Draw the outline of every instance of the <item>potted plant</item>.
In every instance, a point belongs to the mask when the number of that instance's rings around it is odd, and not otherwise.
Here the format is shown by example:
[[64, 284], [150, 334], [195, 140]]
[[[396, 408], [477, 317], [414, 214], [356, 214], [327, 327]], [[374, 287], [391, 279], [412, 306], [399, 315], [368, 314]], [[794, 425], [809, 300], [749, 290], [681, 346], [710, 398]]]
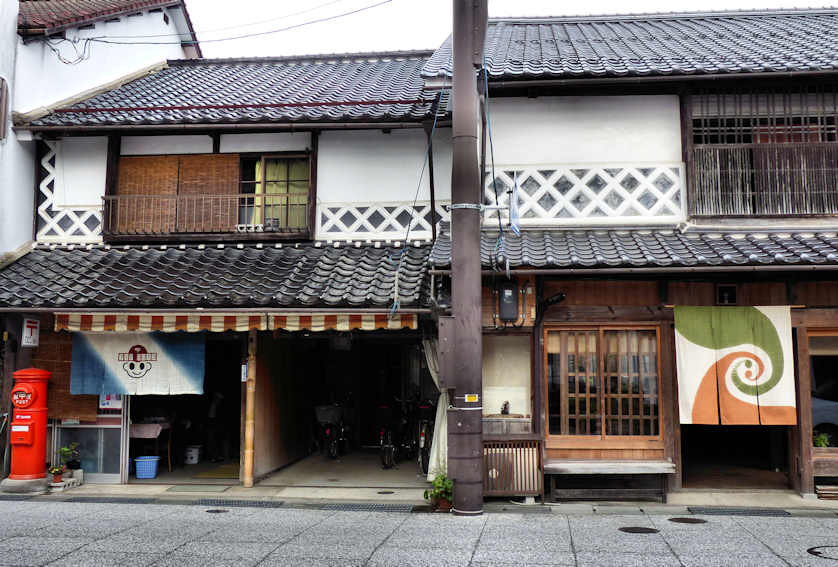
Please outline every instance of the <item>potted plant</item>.
[[424, 498], [430, 501], [433, 507], [440, 511], [450, 511], [452, 506], [453, 481], [444, 474], [440, 474], [434, 478], [431, 489], [424, 491]]
[[79, 446], [79, 442], [72, 442], [67, 446], [59, 448], [59, 454], [61, 461], [65, 464], [67, 469], [76, 470], [81, 468], [80, 455], [78, 448]]
[[814, 447], [821, 447], [821, 448], [830, 446], [830, 435], [824, 432], [820, 432], [814, 429], [813, 434], [813, 443]]
[[66, 469], [66, 467], [63, 463], [62, 465], [53, 466], [49, 467], [48, 472], [52, 475], [53, 483], [58, 483], [62, 482], [62, 476]]

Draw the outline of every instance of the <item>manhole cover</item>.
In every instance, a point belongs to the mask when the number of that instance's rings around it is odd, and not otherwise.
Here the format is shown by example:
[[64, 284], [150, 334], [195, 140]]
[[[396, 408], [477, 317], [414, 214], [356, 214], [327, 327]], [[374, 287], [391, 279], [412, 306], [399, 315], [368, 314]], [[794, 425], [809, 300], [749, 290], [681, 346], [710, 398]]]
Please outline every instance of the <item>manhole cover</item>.
[[657, 533], [660, 531], [653, 528], [638, 526], [631, 526], [627, 527], [622, 527], [618, 528], [621, 532], [636, 534], [650, 534]]
[[827, 559], [831, 560], [838, 561], [838, 546], [817, 546], [817, 547], [808, 548], [807, 552], [812, 555], [823, 559]]
[[394, 494], [394, 491], [386, 490], [381, 490], [383, 491], [378, 491], [377, 494], [384, 495]]
[[210, 509], [205, 511], [208, 513], [214, 514], [227, 513], [228, 511], [229, 510], [222, 509]]
[[701, 524], [706, 523], [708, 521], [700, 518], [690, 517], [676, 517], [674, 518], [669, 518], [670, 522], [686, 524]]

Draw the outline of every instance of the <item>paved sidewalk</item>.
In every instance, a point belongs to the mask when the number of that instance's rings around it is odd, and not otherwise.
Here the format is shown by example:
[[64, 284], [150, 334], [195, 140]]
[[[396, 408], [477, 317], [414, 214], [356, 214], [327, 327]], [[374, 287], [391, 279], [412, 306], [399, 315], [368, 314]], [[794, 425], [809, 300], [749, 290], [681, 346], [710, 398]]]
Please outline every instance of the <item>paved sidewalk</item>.
[[[525, 513], [488, 513], [478, 517], [458, 517], [446, 514], [340, 511], [278, 505], [274, 508], [161, 504], [112, 504], [33, 500], [0, 502], [0, 565], [132, 566], [151, 565], [184, 567], [213, 565], [248, 566], [464, 566], [487, 567], [491, 565], [640, 566], [835, 566], [838, 559], [838, 514], [829, 510], [807, 510], [805, 516], [771, 517], [749, 516], [691, 516], [707, 523], [689, 524], [671, 522], [670, 508], [641, 512], [640, 508], [611, 506], [589, 513], [584, 506], [527, 509]], [[624, 527], [652, 528], [652, 533], [624, 533]]]

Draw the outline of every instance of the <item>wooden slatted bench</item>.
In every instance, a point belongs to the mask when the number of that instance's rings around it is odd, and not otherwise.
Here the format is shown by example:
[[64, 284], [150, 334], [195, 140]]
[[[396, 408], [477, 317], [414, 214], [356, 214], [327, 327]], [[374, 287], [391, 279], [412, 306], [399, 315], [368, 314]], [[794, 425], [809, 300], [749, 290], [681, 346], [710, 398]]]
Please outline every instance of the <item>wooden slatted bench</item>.
[[[654, 500], [665, 502], [666, 494], [666, 475], [675, 473], [675, 464], [666, 460], [564, 460], [550, 459], [544, 463], [544, 473], [549, 479], [549, 489], [552, 500]], [[580, 482], [568, 482], [572, 478], [592, 487], [571, 486]]]

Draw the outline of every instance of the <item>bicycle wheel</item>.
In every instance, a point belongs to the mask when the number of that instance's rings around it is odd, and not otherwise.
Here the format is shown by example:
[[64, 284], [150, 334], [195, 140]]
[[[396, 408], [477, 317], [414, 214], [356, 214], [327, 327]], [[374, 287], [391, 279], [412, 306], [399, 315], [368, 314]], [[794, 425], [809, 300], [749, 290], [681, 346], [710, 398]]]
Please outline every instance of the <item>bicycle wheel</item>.
[[430, 452], [429, 447], [424, 447], [420, 449], [418, 457], [419, 470], [422, 475], [427, 475], [429, 466]]

